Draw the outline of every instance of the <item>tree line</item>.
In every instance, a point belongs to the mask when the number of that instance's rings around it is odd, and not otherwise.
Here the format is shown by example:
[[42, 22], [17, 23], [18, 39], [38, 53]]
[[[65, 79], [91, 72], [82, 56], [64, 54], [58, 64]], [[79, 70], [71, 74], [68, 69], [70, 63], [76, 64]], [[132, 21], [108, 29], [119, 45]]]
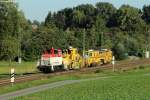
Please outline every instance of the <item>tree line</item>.
[[23, 11], [18, 11], [18, 5], [13, 3], [0, 3], [0, 60], [6, 60], [11, 58], [13, 60], [18, 57], [22, 57], [26, 61], [36, 60], [40, 56], [43, 51], [51, 48], [51, 47], [64, 49], [70, 46], [77, 47], [81, 52], [83, 49], [83, 42], [85, 39], [85, 46], [86, 50], [89, 49], [100, 49], [104, 48], [112, 50], [117, 59], [124, 59], [131, 55], [138, 56], [142, 57], [144, 52], [150, 49], [149, 47], [150, 45], [150, 5], [145, 6], [141, 9], [136, 8], [129, 5], [122, 5], [119, 9], [115, 8], [112, 4], [105, 2], [99, 2], [94, 5], [88, 4], [84, 4], [71, 8], [67, 8], [60, 10], [56, 12], [49, 12], [44, 22], [33, 21], [33, 22], [25, 18]]

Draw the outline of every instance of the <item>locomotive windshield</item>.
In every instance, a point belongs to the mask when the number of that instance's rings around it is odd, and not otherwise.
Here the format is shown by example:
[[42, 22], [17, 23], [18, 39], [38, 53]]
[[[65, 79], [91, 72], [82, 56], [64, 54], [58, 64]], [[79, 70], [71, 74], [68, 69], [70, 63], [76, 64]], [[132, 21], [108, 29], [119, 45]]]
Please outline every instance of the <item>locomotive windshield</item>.
[[55, 49], [54, 52], [54, 54], [58, 54], [58, 50]]

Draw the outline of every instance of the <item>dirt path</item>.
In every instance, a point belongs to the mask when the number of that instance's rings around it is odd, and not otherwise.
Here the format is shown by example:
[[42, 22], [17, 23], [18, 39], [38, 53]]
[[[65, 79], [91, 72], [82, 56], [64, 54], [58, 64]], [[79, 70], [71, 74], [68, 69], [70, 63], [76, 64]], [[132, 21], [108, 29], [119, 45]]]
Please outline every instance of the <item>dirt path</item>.
[[59, 87], [70, 84], [82, 82], [86, 81], [97, 80], [99, 79], [110, 78], [114, 76], [110, 76], [108, 77], [99, 77], [86, 79], [76, 80], [69, 80], [61, 81], [49, 84], [42, 85], [35, 87], [24, 89], [17, 91], [1, 95], [0, 96], [0, 100], [6, 100], [14, 98], [19, 96], [23, 96], [37, 92], [44, 91], [45, 90], [54, 88]]

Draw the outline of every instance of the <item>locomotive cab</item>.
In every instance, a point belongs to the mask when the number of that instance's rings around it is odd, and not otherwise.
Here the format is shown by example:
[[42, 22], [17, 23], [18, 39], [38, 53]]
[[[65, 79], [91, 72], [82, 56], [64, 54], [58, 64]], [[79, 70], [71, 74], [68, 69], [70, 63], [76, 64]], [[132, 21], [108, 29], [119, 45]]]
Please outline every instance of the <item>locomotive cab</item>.
[[62, 51], [60, 49], [56, 49], [52, 48], [52, 49], [45, 51], [44, 52], [41, 56], [41, 58], [37, 66], [37, 67], [40, 71], [47, 72], [59, 70], [59, 69], [63, 69], [62, 58]]

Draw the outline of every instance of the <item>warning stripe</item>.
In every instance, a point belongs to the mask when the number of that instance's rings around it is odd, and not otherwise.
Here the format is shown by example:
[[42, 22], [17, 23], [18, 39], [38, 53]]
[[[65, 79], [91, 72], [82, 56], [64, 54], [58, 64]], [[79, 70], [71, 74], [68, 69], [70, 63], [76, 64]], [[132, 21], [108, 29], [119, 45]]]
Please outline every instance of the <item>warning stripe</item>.
[[12, 73], [11, 76], [12, 79], [15, 75], [15, 73]]

